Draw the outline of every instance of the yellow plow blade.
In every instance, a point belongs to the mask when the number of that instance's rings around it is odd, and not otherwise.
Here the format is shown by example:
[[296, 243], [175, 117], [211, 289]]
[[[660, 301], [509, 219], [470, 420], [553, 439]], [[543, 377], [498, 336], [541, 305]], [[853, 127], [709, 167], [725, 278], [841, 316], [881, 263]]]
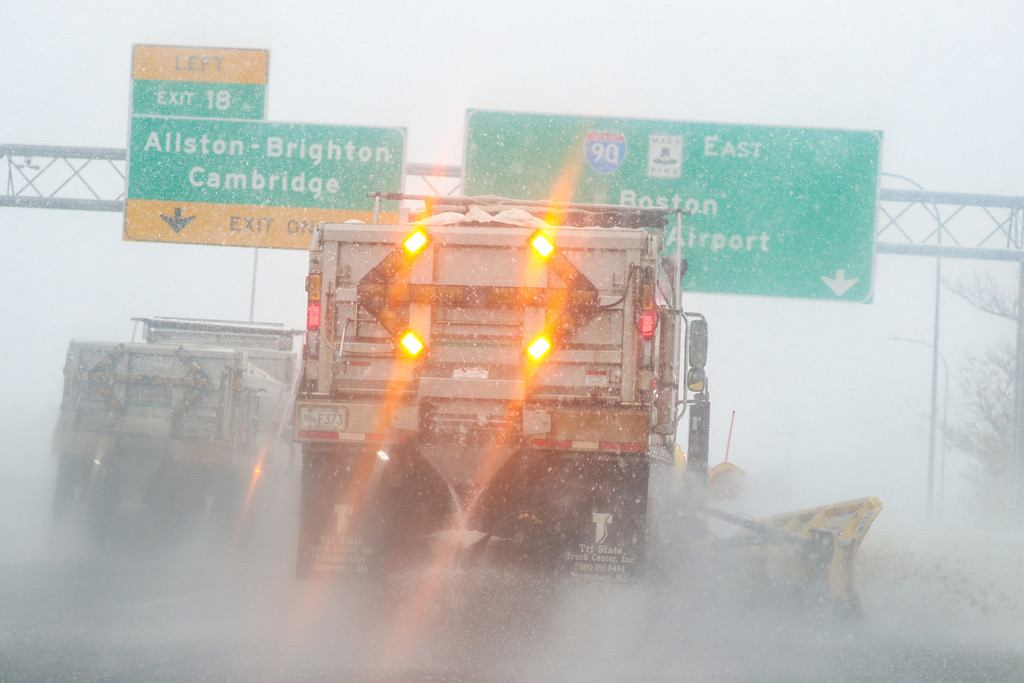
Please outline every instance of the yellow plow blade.
[[854, 587], [854, 563], [860, 544], [883, 505], [877, 498], [869, 497], [783, 514], [741, 524], [745, 527], [737, 535], [751, 541], [748, 557], [755, 570], [775, 583], [804, 585], [825, 590], [838, 605], [848, 610], [857, 610], [859, 606]]

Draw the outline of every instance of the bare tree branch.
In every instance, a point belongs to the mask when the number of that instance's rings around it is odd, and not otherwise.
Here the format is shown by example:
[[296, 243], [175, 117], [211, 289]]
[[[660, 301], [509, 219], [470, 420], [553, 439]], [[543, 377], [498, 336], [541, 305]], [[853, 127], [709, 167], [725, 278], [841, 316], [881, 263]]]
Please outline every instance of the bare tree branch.
[[968, 275], [963, 275], [956, 280], [943, 280], [943, 286], [951, 292], [960, 297], [979, 310], [1011, 320], [1017, 320], [1017, 303], [1015, 293], [1007, 292], [1005, 288], [996, 282], [989, 273], [977, 270]]
[[1011, 486], [1014, 418], [1013, 414], [1014, 398], [1015, 350], [1012, 344], [1005, 343], [989, 349], [979, 355], [969, 355], [962, 364], [959, 373], [960, 397], [964, 418], [956, 425], [947, 425], [945, 433], [951, 443], [974, 459], [978, 468], [968, 476], [975, 483], [978, 506], [991, 512], [1002, 509], [1012, 500]]

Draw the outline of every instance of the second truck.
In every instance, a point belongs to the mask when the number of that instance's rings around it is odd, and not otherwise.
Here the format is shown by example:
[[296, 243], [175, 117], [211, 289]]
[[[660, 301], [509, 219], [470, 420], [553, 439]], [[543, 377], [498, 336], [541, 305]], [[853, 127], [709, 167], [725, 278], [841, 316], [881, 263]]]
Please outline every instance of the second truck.
[[74, 530], [73, 536], [104, 548], [123, 550], [166, 548], [199, 529], [235, 534], [257, 496], [262, 499], [269, 477], [277, 484], [292, 465], [290, 418], [298, 356], [293, 350], [294, 332], [279, 325], [176, 318], [139, 318], [143, 331], [141, 342], [71, 340], [65, 359], [63, 400], [53, 445], [57, 468], [54, 514], [58, 529]]

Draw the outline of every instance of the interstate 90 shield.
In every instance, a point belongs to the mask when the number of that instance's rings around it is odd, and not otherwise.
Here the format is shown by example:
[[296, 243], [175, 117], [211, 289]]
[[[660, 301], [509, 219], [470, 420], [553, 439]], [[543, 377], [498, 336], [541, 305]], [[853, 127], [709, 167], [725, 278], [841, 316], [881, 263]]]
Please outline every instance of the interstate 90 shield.
[[627, 147], [625, 135], [620, 132], [609, 132], [591, 131], [586, 135], [584, 150], [586, 160], [589, 165], [600, 174], [607, 175], [612, 173], [620, 167], [626, 157]]

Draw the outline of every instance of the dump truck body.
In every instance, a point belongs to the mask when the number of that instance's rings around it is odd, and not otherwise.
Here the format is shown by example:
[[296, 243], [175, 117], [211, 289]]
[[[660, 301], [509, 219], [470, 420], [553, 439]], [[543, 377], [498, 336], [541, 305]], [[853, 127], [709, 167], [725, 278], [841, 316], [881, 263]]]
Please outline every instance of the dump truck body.
[[[369, 573], [421, 537], [455, 526], [490, 539], [522, 539], [573, 575], [594, 579], [635, 577], [643, 566], [649, 455], [654, 426], [655, 380], [659, 369], [672, 400], [666, 433], [675, 434], [674, 363], [658, 366], [660, 325], [674, 330], [675, 321], [658, 315], [657, 290], [662, 230], [639, 227], [557, 227], [523, 211], [437, 215], [417, 225], [321, 225], [310, 255], [310, 324], [293, 429], [305, 452], [300, 573]], [[415, 232], [423, 242], [413, 251], [405, 244]], [[539, 233], [546, 242], [544, 254], [531, 242]]]
[[54, 507], [57, 520], [83, 515], [98, 538], [115, 543], [152, 543], [190, 528], [198, 519], [214, 517], [229, 523], [242, 505], [258, 471], [287, 467], [291, 456], [288, 439], [279, 439], [282, 428], [289, 425], [297, 355], [270, 343], [260, 348], [258, 332], [247, 342], [240, 337], [216, 343], [234, 343], [236, 347], [214, 345], [212, 338], [190, 338], [188, 325], [243, 330], [239, 324], [147, 319], [143, 343], [71, 341], [66, 355], [64, 393], [53, 446], [58, 470]]

